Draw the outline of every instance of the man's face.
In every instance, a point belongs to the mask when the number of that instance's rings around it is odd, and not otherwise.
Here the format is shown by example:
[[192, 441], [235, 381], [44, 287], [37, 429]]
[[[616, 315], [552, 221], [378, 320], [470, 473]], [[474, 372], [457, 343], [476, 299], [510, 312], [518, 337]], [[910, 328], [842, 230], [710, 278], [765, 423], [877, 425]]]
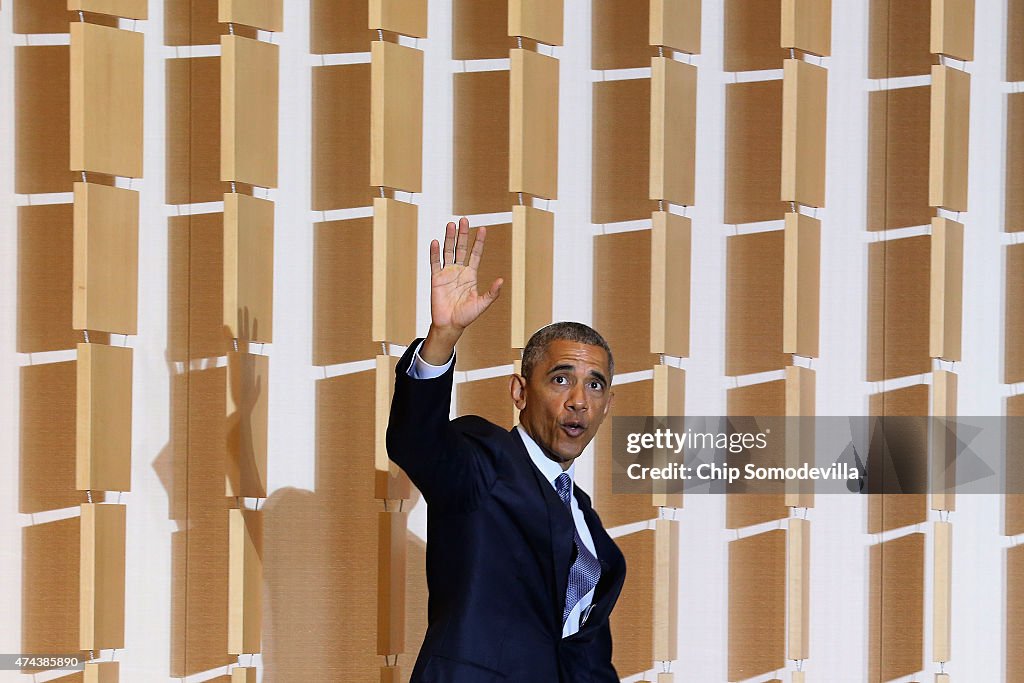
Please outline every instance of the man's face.
[[528, 379], [515, 374], [511, 382], [512, 399], [520, 411], [520, 424], [545, 452], [547, 456], [567, 469], [573, 460], [579, 456], [596, 434], [611, 405], [612, 400], [607, 354], [602, 347], [565, 340], [556, 340], [549, 343], [541, 360], [535, 364]]

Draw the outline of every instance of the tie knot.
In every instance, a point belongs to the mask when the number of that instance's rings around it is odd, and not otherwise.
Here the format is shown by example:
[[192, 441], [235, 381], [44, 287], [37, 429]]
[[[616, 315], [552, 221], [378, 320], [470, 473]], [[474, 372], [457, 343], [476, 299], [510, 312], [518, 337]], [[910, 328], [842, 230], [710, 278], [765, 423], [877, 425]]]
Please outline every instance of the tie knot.
[[568, 506], [570, 505], [570, 498], [571, 482], [570, 478], [566, 473], [562, 473], [556, 478], [555, 483], [556, 490], [563, 503]]

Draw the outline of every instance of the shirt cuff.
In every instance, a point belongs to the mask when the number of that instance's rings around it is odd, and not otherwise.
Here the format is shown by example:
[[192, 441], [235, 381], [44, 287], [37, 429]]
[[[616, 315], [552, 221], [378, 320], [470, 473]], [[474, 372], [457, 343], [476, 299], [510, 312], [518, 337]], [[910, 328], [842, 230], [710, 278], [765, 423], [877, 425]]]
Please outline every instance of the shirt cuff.
[[436, 366], [428, 363], [421, 358], [419, 354], [421, 347], [425, 340], [420, 342], [415, 349], [412, 361], [409, 366], [407, 374], [414, 379], [430, 379], [438, 377], [444, 374], [450, 367], [454, 359], [454, 351], [448, 361], [443, 366]]

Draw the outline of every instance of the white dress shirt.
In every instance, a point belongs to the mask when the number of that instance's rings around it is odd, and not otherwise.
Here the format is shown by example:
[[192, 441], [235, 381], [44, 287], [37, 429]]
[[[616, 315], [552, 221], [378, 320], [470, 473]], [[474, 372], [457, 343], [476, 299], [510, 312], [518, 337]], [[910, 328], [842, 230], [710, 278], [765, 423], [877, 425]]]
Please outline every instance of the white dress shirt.
[[[563, 471], [561, 465], [546, 457], [540, 447], [521, 426], [516, 425], [516, 429], [523, 441], [532, 461], [556, 491], [555, 480]], [[570, 478], [570, 507], [575, 526], [581, 539], [588, 550], [597, 557], [591, 533], [587, 525], [582, 512], [573, 493], [574, 485], [575, 462], [565, 472]], [[596, 587], [585, 595], [571, 610], [563, 626], [562, 638], [567, 637], [579, 631], [581, 625], [589, 614]], [[417, 347], [408, 370], [408, 376], [418, 379], [431, 379], [445, 373], [453, 361], [454, 355], [442, 366], [431, 365], [421, 358]]]

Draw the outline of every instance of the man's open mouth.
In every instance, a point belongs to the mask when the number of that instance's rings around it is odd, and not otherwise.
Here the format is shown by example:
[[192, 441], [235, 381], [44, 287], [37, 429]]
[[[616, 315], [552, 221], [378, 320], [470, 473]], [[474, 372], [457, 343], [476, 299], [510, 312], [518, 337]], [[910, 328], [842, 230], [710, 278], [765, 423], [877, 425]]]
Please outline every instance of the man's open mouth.
[[573, 438], [578, 437], [586, 431], [586, 427], [584, 424], [576, 422], [568, 422], [561, 425], [563, 431]]

